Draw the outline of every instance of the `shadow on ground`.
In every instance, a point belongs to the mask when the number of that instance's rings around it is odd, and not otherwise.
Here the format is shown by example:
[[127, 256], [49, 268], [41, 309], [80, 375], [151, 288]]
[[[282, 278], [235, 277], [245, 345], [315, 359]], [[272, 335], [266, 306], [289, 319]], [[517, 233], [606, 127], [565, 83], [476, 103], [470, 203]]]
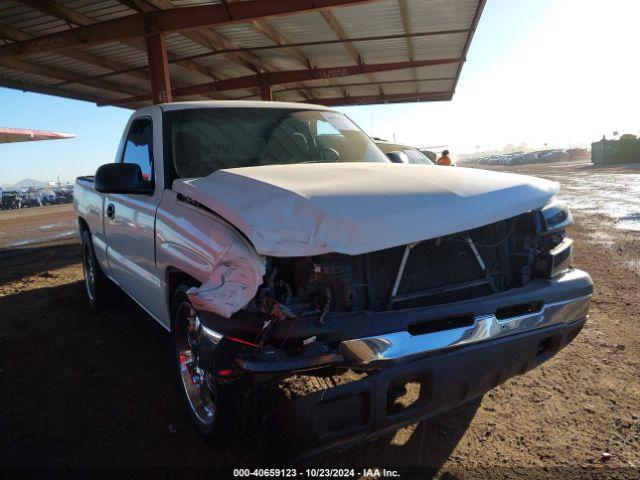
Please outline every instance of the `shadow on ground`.
[[0, 249], [0, 284], [12, 282], [28, 276], [40, 274], [48, 271], [68, 266], [80, 262], [80, 246], [78, 242], [73, 240], [64, 243], [53, 245], [44, 245], [36, 247], [26, 247], [18, 248]]
[[[57, 286], [38, 288], [0, 297], [0, 421], [0, 466], [59, 467], [192, 467], [237, 466], [247, 458], [244, 447], [218, 451], [196, 435], [190, 425], [178, 392], [170, 339], [164, 330], [123, 295], [106, 311], [97, 313], [90, 309], [83, 298], [82, 281]], [[381, 465], [427, 466], [435, 471], [447, 458], [468, 426], [478, 405], [473, 403], [418, 426], [402, 445], [395, 445], [389, 436], [325, 458], [324, 463], [370, 467], [373, 458]]]

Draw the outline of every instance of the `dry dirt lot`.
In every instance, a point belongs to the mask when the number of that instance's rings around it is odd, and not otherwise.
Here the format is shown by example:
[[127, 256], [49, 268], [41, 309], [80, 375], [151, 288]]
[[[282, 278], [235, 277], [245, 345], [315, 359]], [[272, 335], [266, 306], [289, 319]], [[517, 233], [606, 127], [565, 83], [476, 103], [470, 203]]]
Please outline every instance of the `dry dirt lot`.
[[62, 240], [72, 237], [74, 225], [73, 216], [69, 213], [73, 210], [71, 204], [55, 205], [41, 207], [34, 207], [15, 210], [0, 211], [0, 249], [5, 249], [36, 244], [46, 241]]
[[[174, 475], [185, 473], [183, 467], [207, 467], [237, 465], [245, 455], [243, 449], [218, 451], [200, 439], [191, 429], [178, 396], [169, 340], [163, 329], [125, 298], [101, 314], [90, 310], [83, 298], [78, 246], [71, 237], [41, 245], [0, 249], [0, 467], [59, 467], [63, 470], [41, 470], [81, 478], [88, 472], [82, 467], [171, 467]], [[589, 323], [572, 344], [540, 368], [509, 381], [489, 393], [480, 401], [389, 436], [318, 460], [318, 464], [360, 467], [415, 467], [403, 472], [403, 478], [423, 478], [432, 474], [445, 479], [526, 478], [610, 478], [633, 479], [640, 478], [640, 300], [638, 294], [640, 271], [640, 234], [614, 228], [615, 221], [598, 211], [577, 210], [577, 224], [571, 232], [577, 243], [575, 264], [591, 273], [596, 286]], [[552, 176], [570, 184], [586, 166], [547, 166], [508, 169]], [[2, 232], [25, 225], [21, 214], [0, 218]], [[42, 225], [52, 224], [44, 207], [41, 216]], [[598, 173], [627, 172], [621, 167]], [[69, 205], [65, 214], [72, 218]]]

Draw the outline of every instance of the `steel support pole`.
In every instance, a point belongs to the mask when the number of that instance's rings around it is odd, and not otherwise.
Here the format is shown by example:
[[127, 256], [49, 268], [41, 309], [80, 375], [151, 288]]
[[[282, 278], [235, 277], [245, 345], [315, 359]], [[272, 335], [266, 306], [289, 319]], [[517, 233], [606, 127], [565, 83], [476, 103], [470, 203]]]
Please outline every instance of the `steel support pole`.
[[167, 53], [164, 36], [164, 34], [154, 34], [147, 37], [147, 51], [151, 89], [153, 104], [166, 103], [172, 102], [172, 94]]
[[262, 85], [260, 88], [261, 96], [262, 100], [267, 101], [271, 101], [273, 100], [272, 91], [271, 85]]

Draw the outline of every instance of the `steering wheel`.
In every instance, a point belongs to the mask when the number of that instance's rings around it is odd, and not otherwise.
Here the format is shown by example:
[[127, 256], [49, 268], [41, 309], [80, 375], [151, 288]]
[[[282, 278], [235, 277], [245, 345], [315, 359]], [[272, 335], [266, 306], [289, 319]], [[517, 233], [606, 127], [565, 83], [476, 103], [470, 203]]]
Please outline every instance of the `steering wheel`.
[[340, 158], [340, 153], [335, 149], [331, 147], [319, 145], [316, 144], [315, 148], [312, 149], [318, 153], [321, 159], [327, 161], [332, 162], [337, 162]]

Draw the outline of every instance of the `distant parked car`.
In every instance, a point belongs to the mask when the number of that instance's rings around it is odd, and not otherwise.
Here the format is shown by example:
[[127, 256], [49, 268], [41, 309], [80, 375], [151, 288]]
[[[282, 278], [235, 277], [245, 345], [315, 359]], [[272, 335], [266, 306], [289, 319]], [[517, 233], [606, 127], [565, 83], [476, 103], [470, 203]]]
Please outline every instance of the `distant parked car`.
[[56, 192], [56, 195], [55, 200], [53, 203], [59, 204], [63, 204], [72, 203], [73, 201], [73, 192], [71, 191], [65, 190], [61, 190]]
[[434, 152], [430, 150], [424, 149], [419, 149], [421, 153], [422, 153], [426, 156], [434, 163], [436, 162], [437, 158], [437, 154]]
[[45, 190], [40, 192], [41, 200], [42, 198], [42, 203], [47, 205], [50, 204], [58, 203], [57, 200], [57, 195], [54, 191], [50, 190]]
[[403, 144], [394, 143], [379, 139], [374, 139], [376, 145], [389, 157], [390, 152], [392, 154], [396, 152], [403, 153], [408, 158], [408, 162], [399, 162], [394, 160], [394, 158], [389, 158], [396, 163], [406, 163], [415, 164], [434, 165], [434, 163], [423, 153], [415, 147]]
[[23, 200], [21, 196], [17, 192], [13, 191], [5, 191], [2, 195], [1, 204], [0, 206], [2, 210], [18, 209], [22, 208]]
[[35, 193], [31, 193], [24, 196], [23, 207], [27, 208], [28, 207], [39, 207], [43, 205], [42, 200], [39, 194]]

